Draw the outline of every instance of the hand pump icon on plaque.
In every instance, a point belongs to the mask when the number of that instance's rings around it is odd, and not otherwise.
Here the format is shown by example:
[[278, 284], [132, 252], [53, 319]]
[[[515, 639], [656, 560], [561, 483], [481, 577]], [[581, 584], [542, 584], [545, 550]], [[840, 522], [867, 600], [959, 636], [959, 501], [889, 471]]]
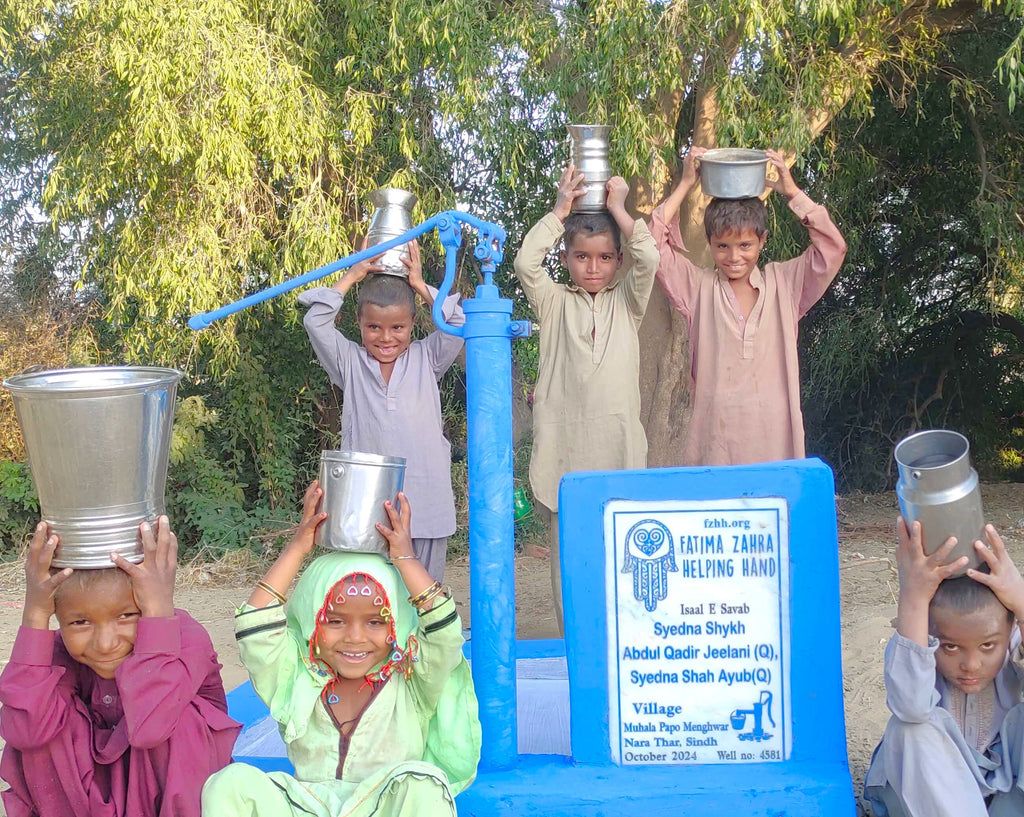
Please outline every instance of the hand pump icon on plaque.
[[751, 731], [741, 732], [738, 736], [739, 740], [759, 742], [771, 739], [773, 735], [765, 731], [763, 727], [763, 717], [766, 715], [773, 728], [777, 726], [772, 715], [772, 693], [768, 690], [762, 690], [758, 701], [753, 703], [751, 709], [733, 711], [730, 716], [733, 729], [738, 731], [746, 728], [746, 717], [749, 715], [753, 717], [753, 727]]

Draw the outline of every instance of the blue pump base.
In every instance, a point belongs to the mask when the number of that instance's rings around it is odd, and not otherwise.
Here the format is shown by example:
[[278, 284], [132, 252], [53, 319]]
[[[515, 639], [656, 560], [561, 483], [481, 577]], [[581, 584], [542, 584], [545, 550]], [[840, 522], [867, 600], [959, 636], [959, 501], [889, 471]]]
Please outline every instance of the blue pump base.
[[455, 799], [460, 817], [650, 817], [654, 815], [724, 815], [731, 817], [802, 817], [853, 815], [850, 771], [847, 765], [784, 763], [785, 768], [770, 768], [775, 764], [748, 764], [643, 767], [587, 766], [574, 764], [571, 758], [560, 756], [521, 756], [513, 769], [479, 774], [473, 785]]

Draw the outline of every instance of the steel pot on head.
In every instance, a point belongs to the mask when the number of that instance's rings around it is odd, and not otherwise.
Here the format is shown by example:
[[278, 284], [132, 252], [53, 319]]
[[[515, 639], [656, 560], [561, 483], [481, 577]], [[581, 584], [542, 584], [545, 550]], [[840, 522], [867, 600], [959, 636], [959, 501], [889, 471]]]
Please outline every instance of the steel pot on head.
[[[412, 211], [418, 200], [416, 194], [397, 188], [383, 188], [369, 193], [369, 199], [376, 209], [371, 217], [368, 229], [366, 246], [369, 247], [399, 236], [413, 228]], [[410, 258], [407, 245], [387, 250], [379, 260], [384, 268], [383, 273], [407, 277], [408, 270], [402, 262], [402, 258]]]
[[901, 513], [909, 526], [914, 520], [921, 521], [924, 550], [928, 554], [934, 552], [951, 536], [957, 537], [957, 544], [950, 557], [950, 562], [967, 555], [969, 562], [957, 575], [961, 575], [969, 568], [977, 568], [981, 562], [972, 544], [979, 539], [984, 540], [984, 518], [978, 476], [970, 464], [968, 440], [955, 431], [936, 429], [921, 431], [907, 436], [896, 445], [894, 455], [899, 471], [899, 481], [896, 487]]
[[610, 125], [568, 125], [568, 130], [571, 140], [571, 158], [576, 170], [584, 175], [585, 195], [575, 200], [572, 205], [572, 212], [600, 212], [606, 210], [606, 184], [613, 175], [609, 159], [609, 145]]
[[705, 194], [714, 198], [731, 199], [752, 198], [761, 196], [765, 189], [765, 176], [768, 160], [765, 151], [733, 148], [708, 149], [699, 159], [700, 167], [701, 188]]
[[46, 370], [10, 377], [2, 384], [11, 391], [40, 504], [41, 516], [61, 539], [52, 563], [56, 567], [111, 568], [110, 553], [115, 552], [135, 563], [144, 557], [137, 527], [144, 521], [154, 522], [164, 511], [165, 489], [177, 384], [182, 375], [174, 369], [124, 366]]
[[406, 459], [351, 451], [325, 450], [321, 456], [319, 479], [322, 496], [321, 510], [329, 515], [318, 527], [315, 536], [315, 543], [327, 549], [378, 553], [387, 557], [388, 553], [387, 541], [374, 527], [378, 522], [390, 527], [390, 523], [383, 505], [385, 501], [397, 502], [396, 496], [403, 488]]

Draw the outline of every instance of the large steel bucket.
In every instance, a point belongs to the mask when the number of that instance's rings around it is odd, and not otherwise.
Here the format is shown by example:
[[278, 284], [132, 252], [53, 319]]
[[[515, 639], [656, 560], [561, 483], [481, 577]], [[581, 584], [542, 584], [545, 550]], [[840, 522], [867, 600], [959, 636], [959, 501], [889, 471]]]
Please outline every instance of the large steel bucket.
[[44, 520], [61, 539], [52, 565], [59, 567], [86, 568], [111, 567], [110, 553], [117, 552], [134, 563], [143, 559], [138, 527], [142, 521], [154, 522], [164, 511], [164, 499], [176, 390], [181, 373], [172, 369], [149, 367], [96, 367], [44, 371], [13, 376], [2, 383], [12, 394]]
[[609, 159], [609, 139], [611, 127], [606, 125], [582, 125], [568, 125], [568, 130], [571, 140], [571, 157], [577, 171], [584, 175], [585, 195], [575, 200], [572, 205], [572, 212], [600, 212], [606, 209], [607, 183], [612, 176], [612, 171]]
[[[369, 193], [369, 199], [376, 209], [371, 217], [368, 229], [366, 246], [369, 247], [397, 237], [412, 229], [412, 211], [417, 202], [417, 195], [398, 188], [383, 188]], [[379, 260], [387, 274], [408, 277], [408, 270], [402, 262], [402, 257], [409, 258], [408, 246], [401, 246], [385, 252]]]
[[972, 545], [977, 539], [984, 541], [984, 519], [978, 475], [970, 464], [968, 439], [954, 431], [937, 429], [917, 432], [904, 438], [896, 445], [894, 455], [899, 471], [899, 480], [896, 489], [901, 511], [908, 525], [917, 520], [921, 521], [924, 549], [929, 554], [936, 550], [951, 536], [957, 537], [957, 545], [950, 557], [950, 562], [967, 555], [970, 563], [957, 575], [962, 575], [968, 567], [977, 568], [981, 562]]
[[322, 508], [329, 516], [316, 530], [315, 543], [332, 550], [371, 552], [387, 556], [388, 552], [387, 540], [374, 527], [378, 522], [391, 527], [382, 503], [396, 500], [396, 496], [403, 488], [406, 458], [337, 450], [324, 450], [321, 456], [319, 479], [322, 495]]

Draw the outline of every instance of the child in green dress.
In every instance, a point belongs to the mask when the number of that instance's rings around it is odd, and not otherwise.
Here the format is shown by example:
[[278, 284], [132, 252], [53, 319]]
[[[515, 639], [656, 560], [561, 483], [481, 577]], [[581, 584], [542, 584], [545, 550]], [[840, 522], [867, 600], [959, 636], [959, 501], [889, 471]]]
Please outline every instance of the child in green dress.
[[430, 577], [413, 552], [410, 531], [411, 510], [405, 495], [399, 494], [401, 513], [385, 502], [391, 527], [377, 526], [388, 541], [391, 564], [377, 554], [329, 552], [313, 561], [302, 575], [286, 607], [284, 594], [313, 547], [314, 530], [327, 515], [316, 510], [321, 491], [315, 481], [304, 496], [303, 518], [297, 532], [236, 616], [236, 638], [254, 687], [278, 723], [296, 774], [263, 771], [238, 762], [211, 777], [203, 791], [203, 813], [226, 817], [312, 814], [318, 817], [450, 817], [455, 814], [454, 796], [474, 780], [482, 741], [469, 667], [462, 654], [462, 626], [451, 595]]

